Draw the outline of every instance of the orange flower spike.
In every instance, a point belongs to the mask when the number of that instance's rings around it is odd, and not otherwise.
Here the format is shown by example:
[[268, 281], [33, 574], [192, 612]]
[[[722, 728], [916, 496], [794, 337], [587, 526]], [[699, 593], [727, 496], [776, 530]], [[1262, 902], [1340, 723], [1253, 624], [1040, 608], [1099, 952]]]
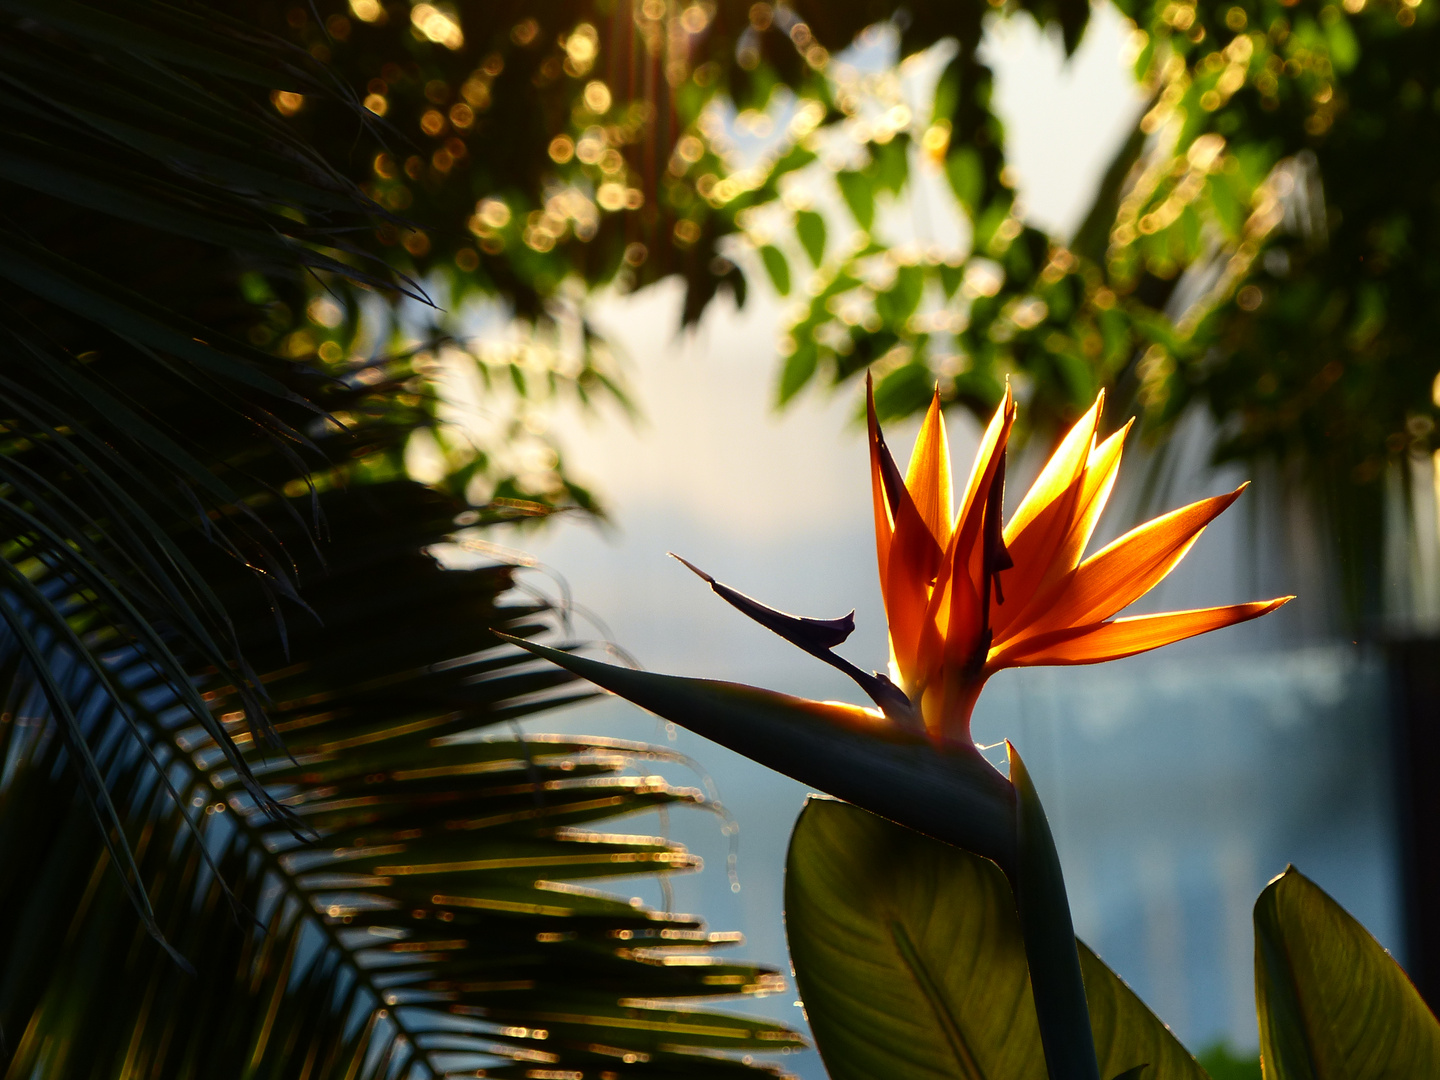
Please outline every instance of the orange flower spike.
[[864, 670], [834, 651], [854, 632], [854, 612], [837, 619], [803, 618], [768, 607], [691, 566], [725, 601], [788, 641], [851, 677], [875, 704], [874, 723], [899, 738], [921, 733], [952, 750], [974, 753], [969, 731], [971, 712], [987, 678], [1006, 667], [1095, 663], [1126, 656], [1266, 614], [1292, 598], [1136, 617], [1114, 617], [1169, 575], [1203, 531], [1244, 490], [1200, 501], [1142, 525], [1081, 561], [1115, 481], [1129, 425], [1100, 442], [1097, 435], [1103, 396], [1067, 434], [1006, 526], [1002, 518], [1007, 447], [1017, 410], [1008, 388], [984, 434], [953, 519], [950, 464], [938, 394], [931, 403], [906, 473], [902, 475], [884, 440], [867, 378], [867, 421], [877, 561], [890, 638], [890, 676]]
[[1001, 546], [997, 501], [991, 498], [992, 486], [1003, 481], [1003, 455], [1016, 410], [1009, 389], [986, 432], [957, 516], [951, 519], [951, 480], [948, 448], [938, 392], [932, 400], [903, 483], [886, 448], [876, 419], [872, 385], [867, 381], [867, 409], [878, 560], [890, 634], [893, 673], [904, 692], [920, 708], [933, 735], [940, 738], [946, 669], [962, 651], [973, 668], [984, 661], [984, 650], [976, 654], [984, 628], [981, 550], [987, 515], [997, 520], [990, 546]]
[[[890, 631], [892, 658], [902, 685], [911, 682], [916, 676], [916, 660], [923, 637], [929, 635], [925, 615], [949, 534], [949, 464], [943, 424], [938, 408], [932, 407], [921, 433], [905, 480], [901, 479], [876, 425], [872, 444], [872, 491], [876, 496], [877, 553], [881, 561], [882, 592]], [[881, 519], [883, 513], [893, 524], [887, 541]], [[874, 418], [873, 391], [869, 396], [869, 417]]]
[[1016, 613], [1027, 604], [1052, 570], [1055, 558], [1070, 533], [1089, 471], [1089, 462], [1095, 451], [1095, 437], [1104, 394], [1062, 441], [1015, 512], [1005, 530], [1005, 540], [1017, 567], [1005, 582], [1007, 615]]
[[925, 523], [938, 546], [943, 549], [948, 546], [952, 524], [952, 481], [947, 436], [937, 387], [918, 436], [907, 470], [905, 484], [915, 502], [921, 518]]
[[[976, 678], [988, 651], [995, 571], [1011, 567], [1000, 528], [1005, 458], [1016, 409], [1007, 384], [1004, 398], [982, 437], [932, 607], [935, 624], [944, 635], [940, 655], [929, 659], [922, 710], [928, 729], [940, 737], [948, 726], [946, 718], [960, 710], [967, 719], [979, 689]], [[974, 683], [974, 695], [964, 688]]]
[[899, 491], [903, 489], [903, 483], [881, 433], [874, 404], [872, 379], [867, 371], [867, 428], [871, 473], [871, 482], [879, 577], [882, 597], [887, 594], [887, 576], [889, 553], [899, 501]]
[[984, 435], [952, 525], [947, 518], [949, 470], [938, 396], [932, 403], [903, 483], [883, 441], [871, 394], [867, 394], [878, 559], [890, 633], [893, 673], [933, 739], [968, 743], [970, 714], [986, 679], [1004, 667], [1101, 662], [1133, 654], [1268, 613], [1291, 598], [1151, 616], [1112, 618], [1165, 578], [1203, 531], [1244, 490], [1197, 502], [1140, 526], [1084, 561], [1080, 559], [1112, 490], [1129, 425], [1100, 442], [1097, 434], [1103, 394], [1061, 442], [1006, 526], [1001, 519], [1006, 447], [1016, 410], [1008, 391]]

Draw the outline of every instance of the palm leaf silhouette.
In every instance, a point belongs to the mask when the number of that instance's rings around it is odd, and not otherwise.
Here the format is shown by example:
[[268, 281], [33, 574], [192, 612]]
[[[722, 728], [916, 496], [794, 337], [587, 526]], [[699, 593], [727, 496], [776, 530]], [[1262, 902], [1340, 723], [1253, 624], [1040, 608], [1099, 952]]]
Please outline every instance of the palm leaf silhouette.
[[306, 271], [404, 291], [409, 284], [353, 248], [347, 237], [383, 212], [263, 103], [266, 89], [354, 101], [307, 53], [221, 15], [158, 3], [0, 0], [0, 194], [0, 278], [6, 282], [0, 325], [0, 819], [0, 1056], [7, 1076], [403, 1076], [486, 1066], [697, 1076], [752, 1071], [714, 1051], [785, 1048], [798, 1040], [781, 1026], [678, 1007], [679, 1000], [750, 993], [773, 983], [771, 972], [718, 962], [698, 920], [655, 912], [574, 883], [580, 879], [690, 869], [695, 860], [663, 839], [592, 833], [596, 822], [698, 797], [625, 772], [635, 748], [591, 740], [492, 739], [474, 733], [575, 697], [490, 635], [492, 627], [533, 636], [555, 621], [542, 604], [506, 603], [508, 568], [446, 573], [423, 550], [449, 532], [463, 505], [403, 480], [363, 487], [356, 465], [393, 454], [424, 411], [397, 403], [399, 363], [374, 378], [346, 379], [260, 351], [253, 331], [266, 317], [241, 286], [255, 275], [293, 302], [303, 302]]
[[[500, 1060], [485, 1075], [531, 1075], [525, 1068], [646, 1077], [729, 1075], [751, 1071], [718, 1051], [772, 1051], [801, 1044], [783, 1025], [688, 1007], [683, 1001], [778, 988], [776, 974], [711, 955], [730, 935], [709, 936], [697, 919], [654, 911], [576, 881], [693, 870], [697, 860], [663, 838], [608, 832], [610, 818], [704, 800], [698, 793], [626, 771], [643, 747], [589, 738], [496, 736], [484, 730], [585, 695], [491, 635], [492, 628], [527, 637], [553, 630], [554, 616], [536, 601], [505, 602], [514, 574], [508, 566], [446, 572], [421, 550], [457, 507], [429, 490], [402, 481], [325, 496], [327, 518], [354, 541], [336, 544], [328, 570], [305, 590], [320, 620], [295, 623], [286, 657], [263, 619], [238, 631], [268, 691], [288, 753], [271, 753], [245, 729], [236, 689], [216, 673], [200, 688], [261, 784], [293, 813], [309, 843], [277, 824], [253, 798], [225, 753], [140, 650], [126, 644], [105, 661], [116, 699], [64, 641], [36, 632], [117, 810], [160, 929], [196, 974], [175, 965], [123, 900], [123, 883], [76, 794], [69, 747], [48, 721], [28, 654], [12, 641], [0, 656], [12, 695], [0, 737], [6, 779], [0, 793], [0, 848], [9, 871], [0, 890], [0, 1023], [11, 1042], [6, 1075], [429, 1076]], [[71, 600], [68, 614], [85, 618], [84, 601]]]
[[[176, 537], [195, 530], [226, 556], [217, 573], [249, 575], [263, 604], [295, 599], [289, 560], [241, 494], [247, 458], [273, 453], [286, 463], [280, 485], [324, 464], [310, 430], [324, 413], [312, 400], [326, 384], [322, 372], [266, 355], [239, 337], [257, 313], [238, 303], [236, 280], [247, 266], [281, 276], [326, 269], [369, 284], [400, 284], [381, 266], [373, 276], [342, 251], [345, 233], [379, 208], [255, 100], [254, 85], [337, 93], [309, 54], [228, 20], [159, 4], [0, 3], [1, 187], [8, 211], [0, 221], [0, 277], [6, 284], [0, 321], [0, 564], [5, 592], [0, 614], [55, 718], [114, 857], [135, 876], [123, 830], [97, 761], [86, 751], [78, 703], [41, 654], [63, 644], [105, 694], [115, 693], [102, 653], [123, 643], [140, 650], [194, 718], [206, 726], [256, 800], [267, 800], [226, 731], [213, 719], [192, 684], [190, 663], [204, 663], [237, 688], [250, 731], [268, 733], [264, 693], [246, 661], [213, 573], [201, 571]], [[72, 625], [82, 594], [85, 632]]]

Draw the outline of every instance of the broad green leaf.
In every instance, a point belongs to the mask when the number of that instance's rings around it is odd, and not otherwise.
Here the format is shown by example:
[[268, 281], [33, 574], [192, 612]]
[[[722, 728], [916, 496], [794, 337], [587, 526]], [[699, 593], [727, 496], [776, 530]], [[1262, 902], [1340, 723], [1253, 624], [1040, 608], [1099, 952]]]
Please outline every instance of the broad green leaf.
[[759, 250], [765, 268], [775, 290], [782, 296], [787, 296], [791, 288], [791, 281], [788, 263], [783, 254], [774, 245], [762, 245]]
[[823, 260], [826, 241], [826, 227], [823, 217], [816, 212], [801, 210], [796, 215], [795, 227], [797, 236], [814, 266], [818, 267]]
[[1440, 1025], [1401, 968], [1365, 928], [1308, 879], [1291, 867], [1267, 886], [1255, 905], [1256, 953], [1256, 993], [1265, 1080], [1391, 1080], [1440, 1076]]
[[[786, 878], [786, 925], [797, 981], [817, 1045], [834, 1080], [1047, 1080], [1014, 898], [1004, 874], [991, 861], [935, 841], [843, 803], [812, 798], [803, 810], [791, 839]], [[1143, 1080], [1205, 1080], [1205, 1074], [1173, 1036], [1120, 979], [1083, 945], [1079, 946], [1102, 1077], [1115, 1079], [1144, 1064]]]

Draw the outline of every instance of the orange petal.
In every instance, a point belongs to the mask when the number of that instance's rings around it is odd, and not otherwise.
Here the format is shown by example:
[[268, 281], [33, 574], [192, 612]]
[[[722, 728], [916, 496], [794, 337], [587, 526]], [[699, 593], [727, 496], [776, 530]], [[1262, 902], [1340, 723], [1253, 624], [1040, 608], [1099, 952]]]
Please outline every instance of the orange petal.
[[951, 477], [947, 443], [937, 390], [917, 440], [900, 498], [884, 576], [884, 593], [893, 654], [903, 682], [909, 690], [924, 679], [921, 655], [927, 656], [923, 664], [928, 666], [939, 651], [937, 640], [939, 631], [930, 610], [945, 548], [951, 542]]
[[1094, 441], [1104, 397], [1103, 389], [1091, 409], [1075, 424], [1060, 443], [1016, 510], [1006, 528], [1006, 545], [1022, 543], [1022, 534], [1032, 530], [1032, 523], [1042, 525], [1046, 512], [1052, 512], [1055, 504], [1072, 492], [1076, 481], [1083, 471], [1094, 446]]
[[890, 478], [889, 485], [893, 487], [899, 471], [883, 438], [875, 409], [872, 376], [866, 371], [867, 422], [877, 554], [882, 595], [885, 594], [890, 545], [894, 529], [894, 517], [890, 495], [887, 489], [887, 473]]
[[[1007, 603], [996, 614], [997, 629], [1009, 620], [1004, 617], [1023, 608], [1051, 570], [1056, 551], [1063, 545], [1070, 532], [1074, 514], [1085, 484], [1087, 462], [1093, 457], [1095, 434], [1103, 401], [1103, 391], [1092, 407], [1063, 439], [1016, 510], [1005, 530], [1005, 541], [1015, 565], [1003, 582]], [[1073, 562], [1063, 570], [1074, 568]]]
[[[1005, 395], [982, 439], [967, 486], [965, 499], [942, 564], [926, 618], [943, 634], [944, 659], [950, 663], [962, 663], [973, 650], [982, 628], [979, 546], [990, 489], [1003, 461], [1016, 410], [1007, 384]], [[939, 662], [940, 656], [927, 656], [921, 659], [931, 664]]]
[[944, 629], [944, 658], [949, 665], [962, 666], [970, 661], [979, 643], [984, 620], [980, 590], [967, 571], [954, 574], [949, 584], [947, 609], [936, 624]]
[[923, 633], [928, 623], [933, 628], [933, 620], [927, 620], [926, 613], [931, 600], [932, 587], [942, 560], [942, 551], [911, 499], [906, 495], [901, 501], [889, 550], [885, 575], [884, 600], [893, 654], [903, 682], [909, 686], [918, 676], [917, 662]]
[[1022, 639], [1053, 631], [1096, 623], [1107, 619], [1149, 591], [1175, 567], [1211, 520], [1226, 509], [1244, 489], [1245, 484], [1230, 494], [1199, 501], [1137, 527], [1085, 561], [1033, 603], [1042, 614], [1030, 626], [1018, 627], [1013, 639]]
[[951, 548], [947, 551], [942, 574], [967, 574], [977, 595], [981, 587], [981, 562], [983, 553], [978, 549], [984, 533], [985, 517], [996, 475], [1001, 475], [1010, 433], [1016, 416], [1016, 407], [1007, 381], [1004, 397], [983, 436], [974, 461], [957, 521]]
[[911, 456], [906, 475], [906, 486], [937, 544], [943, 549], [949, 543], [952, 518], [952, 482], [948, 446], [939, 393], [937, 387]]
[[1055, 561], [1064, 570], [1072, 569], [1078, 564], [1111, 493], [1121, 460], [1125, 440], [1134, 423], [1133, 419], [1092, 451], [1086, 464], [1084, 484], [1074, 509], [1069, 533], [1061, 547], [1056, 552]]
[[957, 529], [964, 528], [968, 519], [974, 516], [973, 530], [978, 536], [979, 520], [988, 490], [982, 492], [981, 488], [994, 473], [999, 457], [1004, 453], [1016, 412], [1016, 407], [1007, 381], [1004, 395], [983, 436], [970, 472], [956, 525]]
[[1271, 600], [1195, 610], [1120, 618], [1083, 628], [1064, 630], [1033, 638], [1017, 648], [1008, 646], [993, 652], [990, 667], [1091, 664], [1122, 658], [1264, 615], [1282, 606], [1294, 597], [1287, 596]]
[[1004, 578], [1007, 602], [992, 611], [992, 623], [995, 627], [997, 642], [1023, 631], [1029, 622], [1039, 617], [1044, 604], [1051, 602], [1055, 585], [1075, 569], [1107, 502], [1117, 474], [1125, 438], [1133, 421], [1091, 450], [1081, 478], [1076, 483], [1077, 493], [1070, 511], [1070, 522], [1059, 545], [1050, 552], [1047, 562], [1031, 572], [1040, 574], [1038, 582], [1020, 578], [1024, 548], [1011, 545], [1011, 554], [1016, 562], [1016, 570]]

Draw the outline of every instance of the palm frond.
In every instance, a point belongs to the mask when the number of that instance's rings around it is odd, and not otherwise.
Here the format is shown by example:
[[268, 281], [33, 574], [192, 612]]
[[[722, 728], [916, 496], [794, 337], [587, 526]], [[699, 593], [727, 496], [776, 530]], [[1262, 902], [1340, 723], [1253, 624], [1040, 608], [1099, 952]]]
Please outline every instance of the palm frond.
[[[285, 464], [277, 487], [328, 466], [311, 431], [330, 381], [318, 370], [267, 355], [242, 339], [257, 313], [239, 301], [238, 277], [247, 267], [296, 280], [306, 271], [342, 274], [369, 285], [406, 285], [381, 266], [367, 270], [344, 252], [346, 233], [382, 210], [257, 99], [255, 86], [344, 98], [345, 92], [308, 53], [232, 20], [158, 3], [2, 0], [0, 9], [0, 187], [7, 209], [0, 231], [0, 574], [4, 579], [3, 619], [13, 643], [26, 647], [35, 680], [58, 721], [117, 861], [132, 861], [98, 766], [84, 751], [79, 705], [40, 654], [59, 647], [107, 694], [111, 676], [101, 653], [124, 645], [141, 650], [184, 707], [210, 731], [257, 802], [268, 798], [193, 686], [189, 664], [204, 663], [236, 687], [251, 732], [268, 733], [265, 697], [234, 631], [235, 612], [219, 599], [214, 574], [246, 576], [256, 588], [246, 601], [271, 606], [297, 600], [290, 557], [250, 506], [256, 496], [243, 464], [258, 451]], [[226, 557], [202, 571], [177, 536], [201, 534]]]
[[[42, 657], [62, 689], [137, 859], [133, 887], [147, 890], [160, 930], [198, 973], [193, 979], [170, 960], [135, 917], [63, 758], [74, 753], [36, 685], [36, 657], [10, 640], [0, 654], [9, 699], [0, 733], [0, 855], [8, 869], [0, 888], [0, 1025], [9, 1040], [5, 1076], [353, 1076], [524, 1075], [537, 1068], [584, 1076], [691, 1077], [754, 1075], [727, 1051], [757, 1053], [801, 1045], [796, 1033], [776, 1024], [698, 1007], [697, 1000], [779, 989], [775, 973], [713, 955], [732, 935], [709, 935], [697, 919], [653, 910], [592, 887], [594, 881], [696, 869], [699, 861], [666, 839], [611, 831], [613, 819], [668, 806], [704, 804], [700, 793], [629, 771], [639, 758], [666, 750], [582, 737], [499, 737], [486, 730], [585, 695], [493, 637], [492, 628], [527, 637], [553, 632], [555, 619], [543, 604], [514, 596], [510, 567], [445, 572], [421, 549], [456, 506], [420, 486], [399, 482], [324, 495], [324, 510], [343, 536], [324, 575], [305, 586], [320, 621], [296, 622], [287, 658], [262, 618], [236, 628], [267, 689], [288, 754], [270, 753], [245, 727], [236, 688], [215, 672], [200, 689], [265, 789], [293, 813], [308, 841], [276, 824], [247, 790], [217, 740], [192, 715], [141, 649], [124, 642], [106, 657], [107, 686], [75, 659], [75, 643], [52, 638]], [[128, 736], [127, 711], [145, 745]]]

